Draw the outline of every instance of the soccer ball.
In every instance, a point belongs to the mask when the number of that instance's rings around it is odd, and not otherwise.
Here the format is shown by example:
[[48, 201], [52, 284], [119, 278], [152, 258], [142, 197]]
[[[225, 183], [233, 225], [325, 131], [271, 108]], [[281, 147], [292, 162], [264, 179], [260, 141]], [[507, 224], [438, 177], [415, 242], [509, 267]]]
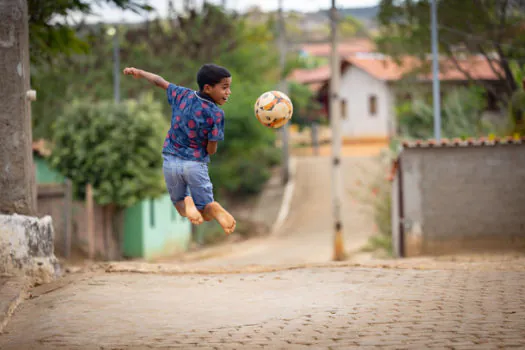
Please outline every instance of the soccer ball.
[[293, 106], [289, 97], [281, 91], [269, 91], [262, 94], [257, 100], [254, 107], [255, 114], [259, 122], [264, 125], [273, 128], [279, 128], [283, 126], [291, 119], [293, 112]]

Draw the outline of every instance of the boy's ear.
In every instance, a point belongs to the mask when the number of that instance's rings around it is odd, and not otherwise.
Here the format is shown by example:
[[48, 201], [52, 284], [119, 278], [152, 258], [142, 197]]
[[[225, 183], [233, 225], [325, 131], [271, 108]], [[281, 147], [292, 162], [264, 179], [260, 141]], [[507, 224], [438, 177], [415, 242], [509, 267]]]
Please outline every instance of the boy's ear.
[[205, 84], [203, 88], [203, 92], [208, 93], [212, 90], [212, 86], [208, 84]]

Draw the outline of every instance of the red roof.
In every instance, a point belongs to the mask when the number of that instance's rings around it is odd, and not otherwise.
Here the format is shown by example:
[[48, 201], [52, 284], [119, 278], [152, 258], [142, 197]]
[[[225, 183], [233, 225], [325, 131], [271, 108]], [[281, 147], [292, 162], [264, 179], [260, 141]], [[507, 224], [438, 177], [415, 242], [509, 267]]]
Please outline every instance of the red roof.
[[[357, 53], [372, 52], [375, 50], [375, 46], [374, 42], [368, 39], [355, 39], [350, 41], [340, 42], [338, 45], [338, 51], [341, 56], [349, 56]], [[331, 55], [331, 43], [327, 42], [325, 43], [318, 43], [306, 44], [301, 47], [302, 51], [303, 51], [309, 55], [319, 57], [327, 57]]]
[[291, 72], [291, 73], [287, 78], [293, 81], [304, 84], [318, 83], [322, 83], [330, 78], [330, 66], [326, 65], [318, 68], [312, 69], [297, 69]]
[[[431, 60], [423, 62], [415, 57], [408, 56], [400, 59], [399, 65], [391, 58], [382, 58], [353, 56], [345, 58], [347, 62], [365, 71], [376, 78], [381, 80], [394, 81], [401, 79], [406, 74], [417, 69], [422, 69], [422, 73], [417, 75], [418, 80], [432, 80], [432, 74], [430, 70]], [[483, 57], [474, 56], [466, 59], [457, 60], [460, 70], [452, 59], [442, 59], [440, 62], [440, 70], [439, 79], [447, 81], [460, 81], [469, 80], [463, 72], [467, 72], [473, 79], [480, 80], [501, 80], [491, 67], [489, 62]], [[501, 71], [496, 63], [496, 71]]]
[[[399, 64], [391, 58], [378, 54], [348, 56], [343, 59], [343, 67], [347, 64], [357, 67], [379, 80], [392, 81], [400, 80], [405, 75], [417, 69], [421, 69], [421, 73], [417, 73], [417, 79], [424, 81], [433, 79], [430, 70], [431, 60], [424, 62], [415, 57], [408, 56], [400, 59]], [[464, 81], [468, 79], [462, 71], [468, 72], [474, 80], [499, 80], [501, 79], [492, 68], [487, 60], [483, 57], [474, 56], [467, 59], [459, 60], [458, 64], [461, 69], [460, 71], [451, 59], [441, 60], [439, 79], [445, 81]], [[327, 82], [330, 78], [330, 68], [328, 65], [314, 69], [299, 69], [294, 71], [290, 74], [289, 79], [300, 83], [307, 84], [322, 82]], [[494, 62], [496, 71], [501, 71], [496, 62]]]
[[34, 141], [32, 144], [32, 151], [44, 157], [50, 156], [51, 152], [48, 142], [42, 139], [37, 140], [39, 141]]

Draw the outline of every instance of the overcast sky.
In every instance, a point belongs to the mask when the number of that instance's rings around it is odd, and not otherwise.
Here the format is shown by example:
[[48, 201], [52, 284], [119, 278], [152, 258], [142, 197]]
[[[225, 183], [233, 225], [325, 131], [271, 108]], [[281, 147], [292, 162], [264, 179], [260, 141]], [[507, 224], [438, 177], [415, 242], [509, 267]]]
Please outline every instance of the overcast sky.
[[[88, 21], [106, 21], [110, 22], [115, 21], [119, 21], [134, 22], [144, 19], [129, 11], [125, 12], [112, 8], [104, 7], [98, 11], [99, 15], [95, 18], [91, 17]], [[315, 11], [321, 9], [328, 9], [331, 5], [331, 0], [282, 0], [284, 10], [311, 11]], [[280, 0], [226, 0], [227, 8], [236, 10], [241, 12], [253, 6], [257, 6], [267, 11], [276, 9]], [[379, 0], [336, 0], [336, 6], [345, 8], [352, 7], [365, 7], [379, 4]], [[166, 16], [168, 0], [150, 0], [150, 4], [162, 17]], [[221, 4], [223, 0], [208, 0], [209, 3]], [[175, 0], [174, 4], [180, 4], [181, 0]], [[203, 0], [197, 0], [199, 3]]]

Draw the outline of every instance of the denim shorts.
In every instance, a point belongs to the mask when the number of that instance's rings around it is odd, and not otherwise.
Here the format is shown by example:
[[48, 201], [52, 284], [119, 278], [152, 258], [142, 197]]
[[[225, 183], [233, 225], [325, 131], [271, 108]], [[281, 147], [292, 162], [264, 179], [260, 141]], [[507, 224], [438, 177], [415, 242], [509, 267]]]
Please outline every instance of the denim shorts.
[[213, 186], [210, 179], [208, 171], [208, 164], [201, 162], [185, 160], [168, 154], [163, 153], [164, 162], [163, 167], [165, 182], [173, 204], [182, 200], [187, 196], [191, 196], [198, 210], [203, 210], [206, 205], [214, 201], [213, 192]]

